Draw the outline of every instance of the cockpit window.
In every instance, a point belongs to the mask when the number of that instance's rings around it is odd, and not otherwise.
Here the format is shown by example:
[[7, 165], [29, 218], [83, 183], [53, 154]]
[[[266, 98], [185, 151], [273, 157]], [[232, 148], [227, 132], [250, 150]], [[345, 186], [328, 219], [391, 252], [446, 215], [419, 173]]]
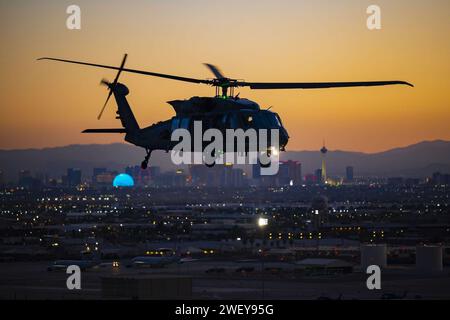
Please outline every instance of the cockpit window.
[[271, 113], [267, 113], [266, 115], [266, 119], [267, 119], [271, 126], [279, 127], [283, 126], [282, 125], [279, 119], [275, 114]]
[[276, 114], [274, 114], [275, 118], [276, 121], [278, 126], [281, 127], [282, 127], [282, 125], [280, 117]]

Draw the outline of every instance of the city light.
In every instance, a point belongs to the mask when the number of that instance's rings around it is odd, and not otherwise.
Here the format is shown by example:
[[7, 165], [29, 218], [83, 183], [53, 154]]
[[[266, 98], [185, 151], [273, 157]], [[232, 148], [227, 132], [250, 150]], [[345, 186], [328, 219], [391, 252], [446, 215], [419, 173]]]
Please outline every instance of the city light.
[[266, 218], [260, 217], [258, 220], [258, 225], [259, 227], [263, 227], [268, 225], [268, 219]]

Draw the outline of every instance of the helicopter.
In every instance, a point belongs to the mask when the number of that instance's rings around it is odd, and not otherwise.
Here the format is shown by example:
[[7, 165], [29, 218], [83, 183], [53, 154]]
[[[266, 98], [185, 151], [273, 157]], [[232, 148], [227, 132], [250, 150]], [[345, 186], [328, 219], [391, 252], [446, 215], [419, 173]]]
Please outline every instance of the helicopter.
[[[124, 68], [129, 55], [125, 54], [119, 67], [72, 60], [48, 57], [42, 57], [37, 60], [48, 60], [114, 70], [118, 71], [115, 78], [112, 82], [102, 79], [101, 84], [107, 86], [109, 92], [106, 100], [97, 118], [100, 120], [112, 95], [114, 95], [117, 104], [116, 119], [120, 120], [123, 128], [106, 129], [86, 129], [82, 133], [118, 133], [125, 134], [124, 140], [132, 144], [145, 149], [146, 155], [140, 166], [143, 170], [147, 168], [152, 151], [161, 150], [168, 152], [174, 149], [176, 142], [171, 140], [171, 134], [176, 130], [181, 128], [193, 132], [194, 122], [201, 121], [203, 125], [202, 131], [213, 128], [223, 132], [229, 129], [257, 129], [279, 129], [279, 134], [276, 152], [284, 151], [289, 140], [289, 135], [278, 114], [268, 109], [261, 109], [258, 103], [235, 95], [235, 89], [241, 87], [248, 87], [255, 90], [284, 89], [311, 89], [397, 85], [405, 85], [413, 87], [413, 85], [405, 81], [374, 81], [352, 82], [248, 82], [226, 77], [219, 68], [211, 64], [205, 64], [215, 77], [211, 79], [200, 79], [134, 69]], [[123, 84], [118, 82], [120, 76], [123, 72], [132, 73], [168, 79], [196, 84], [205, 84], [215, 88], [215, 95], [211, 97], [200, 97], [196, 96], [186, 100], [178, 100], [168, 101], [175, 111], [176, 115], [170, 119], [156, 123], [144, 128], [140, 127], [126, 98], [130, 90]], [[269, 154], [272, 149], [273, 141], [269, 141], [269, 148], [263, 151]], [[213, 163], [206, 166], [214, 166]]]

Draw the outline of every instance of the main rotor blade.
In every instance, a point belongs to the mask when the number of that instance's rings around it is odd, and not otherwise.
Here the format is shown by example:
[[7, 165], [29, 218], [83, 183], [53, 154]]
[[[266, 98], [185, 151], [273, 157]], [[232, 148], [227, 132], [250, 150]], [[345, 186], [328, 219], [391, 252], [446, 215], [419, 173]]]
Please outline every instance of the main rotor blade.
[[369, 81], [365, 82], [332, 82], [310, 83], [258, 83], [246, 82], [238, 82], [234, 85], [239, 86], [247, 86], [253, 89], [316, 89], [327, 88], [350, 87], [378, 86], [395, 85], [407, 85], [413, 87], [413, 85], [407, 82], [403, 81]]
[[[407, 85], [413, 87], [413, 85], [404, 81], [368, 81], [364, 82], [332, 82], [310, 83], [278, 83], [256, 82], [234, 82], [227, 86], [240, 87], [249, 87], [252, 89], [315, 89], [328, 88], [351, 87], [376, 86], [395, 85]], [[123, 72], [135, 73], [180, 81], [193, 83], [213, 85], [217, 85], [217, 82], [213, 80], [205, 80], [178, 76], [134, 69], [122, 68]], [[121, 68], [113, 66], [97, 64], [85, 62], [55, 58], [45, 57], [37, 59], [39, 60], [49, 60], [84, 65], [121, 71]], [[206, 65], [219, 80], [225, 78], [218, 68], [207, 63]]]
[[[183, 77], [153, 72], [140, 70], [123, 68], [122, 71], [125, 72], [133, 73], [164, 78], [180, 81], [188, 82], [192, 83], [207, 84], [212, 85], [214, 81]], [[120, 70], [120, 68], [118, 67], [91, 63], [78, 61], [47, 57], [43, 57], [36, 60], [49, 60], [62, 62], [76, 64], [84, 65], [101, 68], [116, 70]]]
[[105, 103], [98, 116], [97, 119], [100, 120], [106, 107], [111, 96], [113, 92], [114, 91], [110, 89], [108, 96]]
[[215, 66], [211, 64], [205, 63], [203, 64], [214, 74], [217, 79], [224, 79], [225, 77], [218, 67]]
[[122, 72], [127, 59], [128, 54], [125, 54], [121, 64], [120, 67], [120, 68], [116, 76], [116, 77], [113, 82], [114, 88], [115, 86], [116, 85], [121, 73]]

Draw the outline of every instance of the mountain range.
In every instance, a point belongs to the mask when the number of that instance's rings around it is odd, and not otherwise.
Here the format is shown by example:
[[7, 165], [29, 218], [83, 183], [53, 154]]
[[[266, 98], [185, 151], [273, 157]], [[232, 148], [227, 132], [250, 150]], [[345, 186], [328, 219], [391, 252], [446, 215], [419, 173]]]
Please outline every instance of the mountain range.
[[[38, 149], [8, 150], [0, 150], [0, 170], [3, 171], [5, 181], [17, 181], [19, 171], [23, 169], [29, 169], [32, 173], [58, 177], [66, 173], [67, 168], [80, 168], [85, 178], [91, 176], [94, 167], [105, 167], [111, 170], [123, 171], [126, 166], [133, 165], [139, 165], [145, 155], [144, 150], [131, 145], [120, 143], [115, 144], [93, 145], [72, 145], [61, 147]], [[354, 166], [355, 176], [408, 177], [426, 177], [437, 171], [444, 173], [450, 173], [450, 141], [437, 140], [422, 142], [409, 146], [376, 153], [368, 153], [331, 150], [326, 154], [327, 168], [329, 175], [344, 175], [346, 166]], [[317, 151], [288, 151], [281, 154], [281, 160], [296, 160], [301, 162], [303, 174], [311, 173], [321, 165], [321, 154]], [[160, 166], [163, 171], [171, 170], [175, 168], [170, 159], [170, 153], [160, 152], [153, 152], [150, 162], [151, 166]]]

